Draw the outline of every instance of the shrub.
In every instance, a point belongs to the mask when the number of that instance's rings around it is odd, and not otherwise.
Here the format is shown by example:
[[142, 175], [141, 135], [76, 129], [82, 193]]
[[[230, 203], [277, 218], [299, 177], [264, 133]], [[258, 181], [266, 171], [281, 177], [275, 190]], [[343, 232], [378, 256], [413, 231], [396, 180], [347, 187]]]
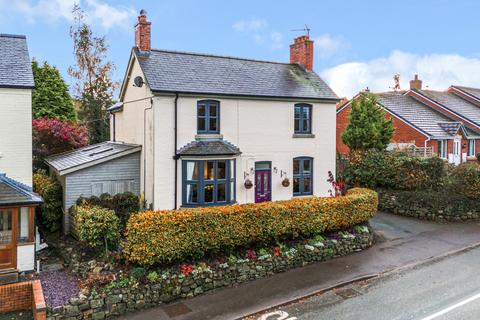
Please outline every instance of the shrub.
[[37, 212], [39, 216], [39, 220], [42, 227], [46, 230], [53, 232], [57, 231], [61, 229], [61, 220], [63, 213], [63, 197], [62, 188], [58, 181], [53, 177], [48, 175], [43, 171], [39, 171], [33, 175], [33, 190], [43, 198], [44, 203], [38, 207]]
[[119, 230], [119, 221], [113, 210], [108, 209], [96, 206], [76, 206], [74, 213], [79, 239], [85, 241], [90, 247], [95, 248], [104, 247], [107, 254], [108, 252], [108, 247], [117, 248], [120, 235]]
[[415, 190], [428, 188], [437, 189], [443, 185], [446, 174], [446, 166], [443, 160], [437, 157], [424, 159], [397, 152], [381, 151], [370, 150], [366, 152], [353, 152], [349, 155], [348, 164], [342, 163], [344, 167], [343, 170], [347, 183], [351, 185], [372, 188], [380, 188], [404, 190]]
[[137, 281], [141, 280], [146, 275], [146, 271], [145, 268], [141, 267], [134, 267], [131, 271], [131, 273], [130, 274], [133, 279]]
[[129, 192], [113, 195], [113, 196], [107, 193], [103, 194], [99, 197], [94, 196], [87, 198], [82, 197], [77, 200], [76, 205], [89, 205], [98, 206], [113, 210], [119, 219], [120, 226], [121, 230], [124, 230], [127, 222], [130, 215], [139, 211], [139, 197], [134, 194]]
[[88, 134], [86, 127], [74, 123], [69, 121], [64, 121], [57, 119], [49, 119], [44, 118], [40, 119], [33, 119], [32, 124], [33, 150], [33, 166], [35, 171], [39, 169], [47, 169], [43, 159], [51, 155], [79, 148], [87, 145], [89, 141]]
[[283, 239], [292, 239], [305, 236], [309, 236], [328, 231], [344, 229], [366, 221], [376, 213], [378, 202], [376, 191], [364, 189], [351, 189], [347, 196], [323, 198], [313, 197], [256, 204], [247, 204], [219, 207], [212, 207], [162, 211], [147, 211], [132, 215], [128, 221], [124, 246], [124, 251], [127, 259], [132, 262], [144, 265], [184, 260], [188, 258], [198, 258], [208, 253], [231, 250], [239, 247], [254, 244], [271, 244]]
[[480, 199], [480, 167], [478, 164], [468, 163], [464, 163], [452, 169], [450, 180], [450, 192], [456, 192], [467, 197]]

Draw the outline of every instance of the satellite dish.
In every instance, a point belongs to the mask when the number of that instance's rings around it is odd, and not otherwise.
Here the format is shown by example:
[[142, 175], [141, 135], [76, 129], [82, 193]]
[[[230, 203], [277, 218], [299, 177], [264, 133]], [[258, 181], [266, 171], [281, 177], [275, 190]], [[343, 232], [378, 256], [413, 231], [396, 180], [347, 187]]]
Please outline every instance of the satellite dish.
[[134, 78], [134, 86], [138, 87], [142, 87], [144, 83], [144, 81], [142, 77], [140, 76], [138, 76]]

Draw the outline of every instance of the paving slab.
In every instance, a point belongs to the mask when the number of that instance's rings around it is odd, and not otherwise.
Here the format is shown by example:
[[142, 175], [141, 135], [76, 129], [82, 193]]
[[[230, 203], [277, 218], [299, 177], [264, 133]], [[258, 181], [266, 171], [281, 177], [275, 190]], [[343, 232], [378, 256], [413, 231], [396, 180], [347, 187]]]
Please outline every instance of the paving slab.
[[122, 319], [136, 320], [147, 319], [170, 320], [216, 319], [220, 320], [239, 319], [247, 315], [253, 314], [269, 308], [311, 295], [323, 290], [357, 279], [387, 272], [396, 268], [423, 261], [457, 250], [480, 243], [480, 223], [476, 222], [441, 224], [383, 213], [379, 213], [371, 220], [371, 224], [377, 235], [377, 243], [369, 249], [339, 258], [306, 266], [233, 287], [216, 290], [197, 297], [180, 301], [182, 310], [192, 310], [187, 312], [168, 313], [170, 305], [151, 309], [123, 316]]

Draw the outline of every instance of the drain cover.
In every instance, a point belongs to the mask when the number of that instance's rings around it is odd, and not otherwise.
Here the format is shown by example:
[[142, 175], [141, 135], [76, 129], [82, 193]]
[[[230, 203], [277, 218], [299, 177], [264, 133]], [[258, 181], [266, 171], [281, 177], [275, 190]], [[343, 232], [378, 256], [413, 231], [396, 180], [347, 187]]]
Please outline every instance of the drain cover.
[[163, 307], [163, 309], [167, 315], [171, 318], [172, 318], [189, 313], [192, 311], [192, 310], [182, 303], [178, 303], [176, 304], [175, 304]]
[[345, 299], [346, 299], [350, 298], [355, 297], [361, 294], [361, 293], [351, 288], [347, 288], [343, 289], [340, 289], [334, 293], [336, 294]]

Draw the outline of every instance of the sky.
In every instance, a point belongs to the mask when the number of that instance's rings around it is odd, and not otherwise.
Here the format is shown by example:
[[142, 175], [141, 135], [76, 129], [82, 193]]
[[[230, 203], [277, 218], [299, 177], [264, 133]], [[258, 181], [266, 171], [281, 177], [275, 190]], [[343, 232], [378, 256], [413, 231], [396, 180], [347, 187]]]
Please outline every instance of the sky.
[[417, 73], [424, 82], [424, 88], [443, 90], [452, 84], [480, 87], [480, 44], [478, 40], [480, 1], [458, 0], [349, 1], [311, 0], [284, 1], [276, 0], [201, 0], [114, 1], [108, 0], [0, 0], [0, 33], [23, 34], [27, 36], [30, 56], [40, 61], [46, 60], [59, 68], [67, 83], [72, 85], [73, 81], [67, 74], [68, 67], [74, 63], [69, 28], [72, 22], [71, 9], [76, 2], [83, 8], [96, 36], [105, 36], [109, 47], [108, 58], [117, 66], [113, 76], [115, 80], [122, 81], [134, 38], [133, 28], [140, 9], [145, 9], [152, 24], [152, 48], [217, 54], [283, 62], [289, 62], [289, 44], [303, 31], [291, 31], [309, 26], [311, 38], [315, 41], [315, 54], [314, 69], [333, 89], [341, 97], [350, 97], [367, 87], [376, 92], [391, 90], [394, 74], [400, 74], [402, 89], [408, 89], [408, 81]]

